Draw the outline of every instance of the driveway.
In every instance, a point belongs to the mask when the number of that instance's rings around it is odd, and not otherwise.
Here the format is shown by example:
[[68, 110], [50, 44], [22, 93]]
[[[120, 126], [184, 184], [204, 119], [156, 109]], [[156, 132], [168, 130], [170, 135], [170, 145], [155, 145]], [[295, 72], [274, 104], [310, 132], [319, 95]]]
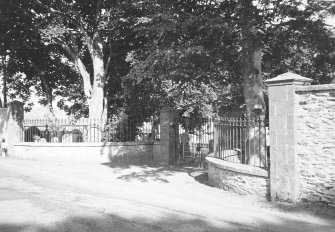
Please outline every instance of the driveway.
[[276, 205], [250, 197], [242, 197], [199, 183], [194, 178], [200, 171], [190, 166], [169, 167], [153, 166], [122, 166], [115, 167], [108, 164], [72, 164], [9, 159], [0, 158], [0, 232], [18, 231], [22, 232], [89, 231], [221, 231], [335, 231], [335, 218], [330, 213], [325, 216], [310, 213], [295, 207]]

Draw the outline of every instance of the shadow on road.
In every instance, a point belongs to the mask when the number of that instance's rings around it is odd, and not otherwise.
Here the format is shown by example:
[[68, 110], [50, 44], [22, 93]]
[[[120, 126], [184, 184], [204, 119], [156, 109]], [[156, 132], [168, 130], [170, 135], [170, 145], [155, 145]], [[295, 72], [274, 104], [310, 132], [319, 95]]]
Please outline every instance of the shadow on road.
[[163, 220], [159, 221], [137, 218], [129, 220], [113, 215], [109, 215], [102, 217], [82, 217], [78, 216], [74, 217], [70, 217], [61, 222], [55, 223], [54, 225], [46, 226], [31, 224], [22, 224], [0, 223], [0, 232], [21, 232], [25, 231], [34, 232], [104, 232], [128, 232], [141, 231], [145, 232], [182, 231], [223, 231], [254, 231], [251, 229], [246, 229], [245, 226], [230, 224], [226, 223], [224, 227], [212, 225], [201, 219], [197, 219], [183, 220], [174, 216], [166, 218]]
[[103, 163], [102, 165], [112, 168], [114, 173], [118, 174], [117, 179], [127, 181], [129, 182], [134, 181], [146, 182], [151, 181], [155, 181], [165, 183], [169, 183], [168, 177], [170, 177], [174, 174], [179, 172], [188, 173], [193, 171], [196, 167], [189, 165], [177, 165], [169, 166], [153, 165], [155, 164], [149, 165], [117, 165], [110, 163]]
[[0, 223], [0, 232], [21, 232], [25, 231], [34, 232], [112, 232], [128, 232], [141, 231], [145, 232], [182, 231], [188, 232], [197, 231], [209, 231], [213, 232], [218, 231], [240, 232], [263, 231], [334, 231], [334, 228], [329, 224], [321, 223], [307, 224], [297, 219], [293, 220], [289, 220], [280, 218], [270, 221], [255, 221], [255, 223], [247, 225], [243, 223], [234, 223], [219, 221], [211, 221], [195, 216], [184, 219], [175, 215], [169, 215], [156, 219], [142, 218], [142, 217], [127, 219], [113, 215], [107, 215], [103, 216], [72, 216], [67, 218], [63, 221], [47, 226], [35, 224]]

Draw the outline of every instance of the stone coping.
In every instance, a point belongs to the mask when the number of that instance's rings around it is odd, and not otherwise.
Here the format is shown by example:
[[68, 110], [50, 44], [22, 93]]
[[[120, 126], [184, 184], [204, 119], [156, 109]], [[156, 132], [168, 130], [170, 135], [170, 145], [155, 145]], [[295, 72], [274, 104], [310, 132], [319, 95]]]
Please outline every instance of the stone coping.
[[211, 165], [217, 168], [231, 171], [236, 173], [240, 173], [248, 175], [258, 176], [259, 177], [268, 178], [268, 171], [265, 170], [259, 167], [257, 167], [250, 165], [235, 163], [216, 158], [207, 156], [206, 159], [209, 165]]
[[36, 147], [95, 147], [114, 146], [129, 146], [148, 145], [152, 145], [157, 144], [153, 141], [136, 141], [132, 142], [112, 142], [102, 143], [104, 142], [96, 143], [74, 142], [75, 143], [53, 143], [45, 142], [47, 143], [31, 142], [25, 142], [15, 143], [14, 146]]
[[274, 78], [266, 80], [265, 83], [268, 85], [266, 86], [282, 85], [286, 85], [295, 83], [298, 84], [309, 85], [313, 80], [309, 78], [303, 77], [297, 74], [289, 72], [282, 74]]
[[302, 86], [298, 86], [295, 88], [295, 92], [315, 92], [322, 91], [335, 90], [335, 84], [326, 84], [322, 85], [318, 85]]

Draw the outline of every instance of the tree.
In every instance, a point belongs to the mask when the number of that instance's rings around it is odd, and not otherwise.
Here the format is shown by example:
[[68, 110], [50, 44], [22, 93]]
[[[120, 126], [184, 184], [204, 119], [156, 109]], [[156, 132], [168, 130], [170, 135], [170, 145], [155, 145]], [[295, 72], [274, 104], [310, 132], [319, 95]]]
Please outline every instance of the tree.
[[8, 86], [8, 94], [10, 98], [21, 98], [26, 102], [31, 94], [31, 88], [35, 87], [36, 93], [42, 98], [40, 103], [47, 105], [51, 113], [53, 113], [52, 100], [53, 102], [55, 92], [66, 87], [79, 84], [72, 81], [76, 80], [70, 77], [75, 75], [72, 68], [62, 62], [63, 57], [54, 45], [46, 45], [42, 43], [39, 33], [30, 15], [15, 4], [15, 2], [11, 2], [3, 13], [0, 22], [1, 28], [3, 32], [0, 41], [2, 51], [6, 51], [6, 78]]
[[[102, 18], [107, 17], [104, 1], [87, 1], [69, 2], [60, 0], [50, 1], [43, 1], [35, 0], [31, 2], [36, 5], [35, 9], [37, 13], [33, 16], [40, 22], [42, 37], [46, 43], [54, 43], [62, 47], [63, 49], [74, 64], [81, 75], [85, 94], [88, 99], [89, 109], [89, 114], [90, 118], [95, 118], [100, 119], [104, 118], [104, 86], [106, 75], [104, 60], [104, 46], [101, 23], [102, 23]], [[91, 68], [86, 64], [84, 59], [90, 60]]]
[[[323, 22], [326, 6], [304, 5], [298, 1], [276, 1], [270, 0], [248, 1], [197, 1], [193, 0], [181, 1], [150, 0], [140, 1], [76, 1], [54, 0], [50, 1], [36, 0], [23, 1], [13, 0], [11, 5], [21, 13], [14, 14], [21, 20], [15, 22], [30, 29], [15, 29], [14, 38], [25, 36], [20, 45], [14, 44], [16, 59], [28, 63], [27, 67], [32, 67], [33, 61], [40, 71], [39, 77], [52, 87], [54, 93], [65, 95], [65, 89], [79, 99], [74, 109], [87, 109], [79, 105], [85, 105], [87, 99], [90, 117], [104, 117], [107, 107], [114, 113], [118, 107], [132, 108], [138, 104], [151, 110], [142, 110], [148, 115], [155, 112], [165, 104], [177, 106], [185, 116], [195, 115], [191, 112], [203, 113], [216, 112], [221, 108], [243, 107], [249, 116], [258, 108], [263, 116], [266, 111], [263, 93], [263, 80], [290, 70], [306, 76], [315, 78], [315, 82], [327, 83], [330, 75], [334, 70], [325, 58], [327, 50], [334, 49], [334, 42]], [[65, 77], [72, 79], [74, 90], [67, 88], [57, 91], [59, 83], [68, 84]], [[50, 75], [58, 69], [65, 71], [59, 81], [56, 74]], [[72, 67], [76, 68], [81, 79], [71, 71]], [[47, 65], [35, 58], [43, 57]], [[323, 43], [317, 43], [321, 37]]]
[[252, 0], [240, 0], [239, 2], [240, 8], [239, 13], [241, 33], [241, 50], [242, 54], [241, 61], [241, 75], [243, 79], [243, 89], [246, 108], [246, 113], [249, 118], [254, 115], [254, 110], [257, 109], [259, 110], [259, 114], [264, 116], [266, 110], [263, 93], [263, 86], [261, 72], [262, 42], [259, 38], [258, 24], [259, 24], [258, 14], [258, 10], [253, 4]]
[[[139, 33], [147, 37], [149, 44], [130, 53], [128, 59], [132, 66], [132, 70], [127, 76], [137, 83], [152, 82], [162, 91], [160, 99], [165, 99], [165, 103], [172, 104], [187, 112], [199, 112], [197, 107], [192, 108], [189, 103], [200, 106], [206, 105], [212, 112], [216, 102], [221, 104], [228, 102], [227, 106], [242, 104], [236, 100], [243, 96], [245, 113], [249, 119], [256, 115], [264, 119], [267, 110], [264, 98], [264, 91], [263, 80], [287, 71], [293, 71], [308, 77], [313, 77], [316, 82], [327, 82], [331, 70], [322, 59], [315, 59], [321, 54], [334, 46], [334, 39], [330, 37], [329, 31], [324, 22], [324, 15], [321, 8], [314, 5], [305, 5], [299, 1], [275, 1], [267, 0], [253, 1], [249, 0], [233, 1], [193, 1], [144, 1], [148, 4], [152, 3], [152, 11], [139, 25]], [[228, 94], [212, 89], [212, 86], [231, 91], [231, 99]], [[201, 92], [202, 85], [207, 87], [208, 92]], [[175, 95], [170, 95], [174, 88], [179, 92]], [[215, 101], [206, 101], [207, 96]], [[181, 91], [190, 88], [189, 93]], [[255, 136], [249, 135], [251, 141]], [[316, 68], [306, 68], [310, 65]], [[177, 103], [185, 100], [183, 104]], [[322, 43], [317, 40], [322, 38]], [[262, 153], [266, 150], [263, 146]]]
[[[97, 114], [102, 106], [106, 112], [106, 105], [113, 112], [123, 104], [123, 99], [121, 82], [122, 76], [126, 75], [129, 69], [129, 65], [125, 60], [128, 50], [133, 49], [142, 41], [134, 38], [135, 34], [131, 28], [140, 11], [136, 5], [128, 1], [115, 3], [103, 1], [98, 2], [94, 1], [89, 2], [81, 1], [74, 3], [68, 3], [64, 1], [57, 1], [47, 2], [30, 0], [25, 2], [13, 0], [10, 4], [11, 8], [3, 25], [9, 22], [4, 34], [9, 42], [2, 47], [9, 47], [19, 57], [22, 67], [18, 68], [30, 78], [35, 71], [41, 74], [34, 76], [41, 81], [41, 87], [38, 82], [33, 83], [43, 90], [50, 89], [49, 93], [75, 100], [74, 104], [68, 107], [62, 99], [57, 105], [78, 117], [86, 115], [86, 109], [91, 107], [90, 114]], [[80, 76], [72, 72], [74, 66]], [[47, 97], [43, 103], [50, 102], [51, 98]], [[105, 94], [101, 100], [101, 90]], [[27, 90], [32, 85], [25, 85]], [[20, 82], [22, 86], [29, 83]], [[93, 6], [96, 11], [91, 11]], [[51, 88], [46, 88], [46, 83]], [[85, 107], [88, 100], [89, 106]], [[101, 40], [100, 46], [97, 40]], [[58, 73], [54, 71], [58, 68]], [[64, 84], [68, 88], [63, 88]], [[87, 96], [82, 97], [82, 93]]]
[[23, 3], [18, 1], [18, 5], [22, 8], [26, 8], [26, 12], [31, 12], [31, 16], [34, 24], [38, 27], [45, 45], [54, 44], [62, 48], [64, 53], [70, 62], [74, 64], [81, 76], [83, 85], [83, 89], [88, 102], [89, 110], [89, 117], [101, 119], [106, 117], [107, 109], [107, 99], [105, 93], [105, 84], [108, 82], [111, 59], [114, 56], [111, 53], [113, 42], [111, 38], [113, 35], [113, 27], [116, 21], [121, 21], [126, 19], [117, 17], [120, 15], [120, 6], [127, 6], [130, 10], [132, 5], [128, 2], [121, 3], [114, 1], [105, 1], [101, 0], [95, 1], [73, 1], [57, 0], [51, 1], [33, 0]]
[[[136, 24], [138, 35], [147, 38], [147, 42], [141, 47], [129, 53], [127, 59], [130, 63], [132, 68], [127, 76], [128, 84], [137, 90], [136, 86], [152, 86], [148, 92], [152, 95], [146, 97], [156, 104], [156, 109], [160, 109], [165, 105], [171, 105], [180, 109], [182, 116], [188, 118], [198, 115], [206, 116], [216, 111], [224, 104], [229, 105], [233, 102], [228, 99], [240, 88], [238, 75], [237, 54], [234, 47], [237, 41], [236, 34], [231, 33], [229, 22], [232, 16], [228, 9], [234, 8], [234, 4], [214, 4], [207, 3], [201, 4], [197, 1], [144, 1], [148, 5], [152, 4], [146, 18]], [[222, 9], [226, 9], [228, 13], [221, 17]], [[135, 91], [133, 99], [138, 99], [139, 93]], [[152, 100], [155, 95], [157, 100]]]

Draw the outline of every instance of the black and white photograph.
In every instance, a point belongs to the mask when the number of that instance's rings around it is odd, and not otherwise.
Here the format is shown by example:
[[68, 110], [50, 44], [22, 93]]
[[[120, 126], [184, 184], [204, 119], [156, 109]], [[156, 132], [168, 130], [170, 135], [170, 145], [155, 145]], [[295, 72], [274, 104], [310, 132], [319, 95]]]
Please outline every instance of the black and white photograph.
[[283, 232], [335, 232], [335, 0], [0, 0], [0, 232]]

